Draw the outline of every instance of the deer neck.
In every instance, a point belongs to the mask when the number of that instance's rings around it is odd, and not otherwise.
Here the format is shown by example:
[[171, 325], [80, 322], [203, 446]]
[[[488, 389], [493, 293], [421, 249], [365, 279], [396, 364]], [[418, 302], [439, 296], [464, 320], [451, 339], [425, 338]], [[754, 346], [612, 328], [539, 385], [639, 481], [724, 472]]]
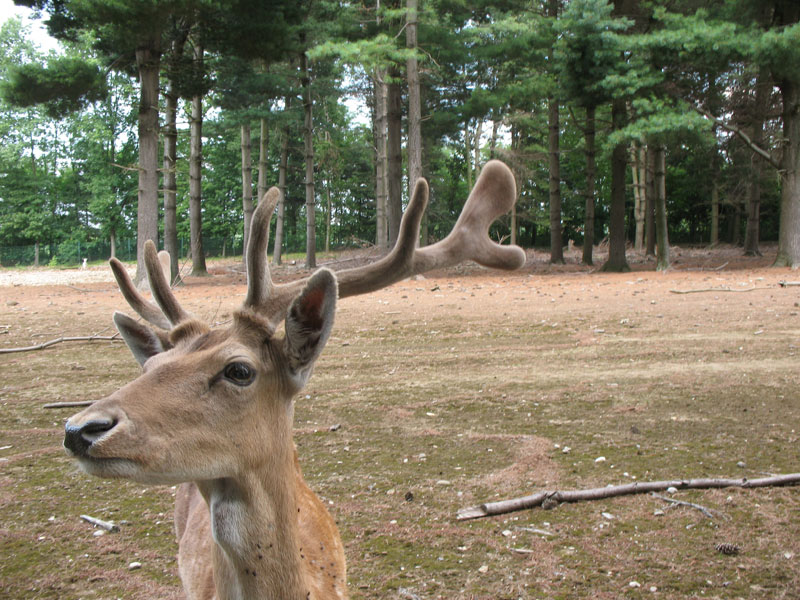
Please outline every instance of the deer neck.
[[213, 559], [214, 576], [219, 600], [247, 600], [264, 599], [307, 600], [309, 589], [302, 574], [296, 495], [296, 482], [297, 474], [294, 464], [294, 446], [290, 439], [286, 448], [271, 457], [269, 464], [249, 469], [237, 477], [197, 483], [208, 505], [214, 538]]

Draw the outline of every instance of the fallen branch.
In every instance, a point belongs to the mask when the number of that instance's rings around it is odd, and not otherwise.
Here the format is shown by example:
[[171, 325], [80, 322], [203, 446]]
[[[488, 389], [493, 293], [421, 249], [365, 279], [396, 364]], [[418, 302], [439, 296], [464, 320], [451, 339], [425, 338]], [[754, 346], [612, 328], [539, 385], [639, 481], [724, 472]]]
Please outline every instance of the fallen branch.
[[120, 527], [111, 522], [104, 521], [87, 515], [80, 515], [81, 519], [90, 523], [107, 531], [112, 532], [118, 532]]
[[42, 408], [47, 409], [72, 408], [79, 407], [84, 407], [89, 406], [95, 402], [91, 400], [89, 401], [81, 401], [59, 402], [50, 403], [44, 404]]
[[778, 284], [782, 287], [796, 286], [800, 286], [800, 281], [779, 281]]
[[0, 354], [6, 354], [33, 351], [42, 350], [63, 342], [73, 342], [80, 341], [84, 342], [101, 341], [122, 341], [118, 333], [111, 336], [103, 336], [97, 335], [69, 337], [60, 337], [37, 345], [25, 347], [13, 348], [4, 348], [0, 349]]
[[678, 506], [684, 506], [695, 509], [703, 513], [707, 518], [711, 519], [715, 518], [711, 510], [701, 505], [693, 503], [675, 499], [662, 496], [653, 492], [651, 495], [653, 497], [672, 504]]
[[736, 289], [730, 288], [724, 287], [726, 288], [706, 288], [700, 289], [678, 290], [670, 290], [671, 293], [678, 294], [702, 293], [709, 292], [748, 292], [756, 290], [772, 289], [768, 287], [755, 287], [744, 289]]
[[582, 490], [554, 491], [543, 491], [532, 495], [501, 501], [487, 503], [458, 510], [457, 520], [468, 520], [533, 508], [544, 505], [553, 507], [560, 503], [568, 503], [606, 499], [620, 496], [664, 491], [671, 487], [678, 489], [707, 489], [733, 487], [750, 488], [792, 485], [800, 484], [800, 473], [795, 473], [755, 479], [720, 479], [706, 478], [683, 480], [672, 480], [648, 482], [641, 482]]

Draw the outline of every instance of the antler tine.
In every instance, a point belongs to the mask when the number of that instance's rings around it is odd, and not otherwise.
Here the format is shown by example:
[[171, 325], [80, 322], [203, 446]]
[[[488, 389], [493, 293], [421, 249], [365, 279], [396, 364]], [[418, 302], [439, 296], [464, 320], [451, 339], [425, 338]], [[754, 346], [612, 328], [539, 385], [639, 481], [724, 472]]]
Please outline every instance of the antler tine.
[[136, 289], [126, 270], [120, 261], [115, 258], [111, 258], [109, 262], [113, 273], [123, 296], [134, 311], [149, 323], [163, 329], [170, 329], [171, 325], [159, 307], [145, 299]]
[[182, 308], [173, 294], [161, 265], [156, 247], [152, 240], [146, 240], [144, 247], [144, 261], [148, 279], [154, 299], [172, 326], [191, 319], [191, 315]]
[[414, 273], [453, 265], [468, 259], [490, 268], [514, 270], [523, 266], [526, 259], [525, 252], [519, 246], [502, 246], [489, 238], [488, 230], [495, 219], [511, 210], [516, 200], [516, 186], [513, 174], [505, 164], [494, 159], [485, 165], [451, 233], [443, 240], [435, 244], [417, 251], [414, 262]]
[[416, 182], [411, 199], [402, 218], [397, 240], [391, 252], [379, 261], [360, 267], [343, 270], [336, 273], [339, 284], [339, 297], [342, 298], [370, 292], [405, 278], [413, 274], [413, 266], [422, 217], [428, 204], [429, 190], [427, 182], [421, 178]]
[[272, 187], [265, 194], [253, 213], [246, 255], [248, 287], [244, 305], [260, 311], [264, 311], [271, 299], [274, 288], [267, 260], [267, 248], [269, 241], [269, 228], [271, 217], [280, 198], [281, 192], [277, 187]]

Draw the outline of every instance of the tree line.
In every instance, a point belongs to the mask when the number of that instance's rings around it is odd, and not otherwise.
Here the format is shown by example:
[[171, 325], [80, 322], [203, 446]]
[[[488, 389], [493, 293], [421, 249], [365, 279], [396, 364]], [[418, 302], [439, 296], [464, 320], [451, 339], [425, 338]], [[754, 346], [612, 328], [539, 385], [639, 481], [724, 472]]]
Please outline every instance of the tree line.
[[[255, 203], [272, 184], [284, 191], [274, 229], [273, 261], [280, 262], [283, 251], [304, 249], [308, 268], [315, 266], [317, 249], [368, 243], [386, 248], [395, 241], [407, 188], [421, 175], [431, 182], [431, 202], [419, 243], [438, 240], [449, 231], [483, 161], [499, 157], [515, 170], [520, 197], [515, 211], [492, 234], [525, 246], [549, 246], [551, 262], [560, 263], [569, 240], [583, 247], [582, 262], [592, 265], [594, 245], [606, 239], [610, 248], [604, 270], [627, 270], [626, 244], [657, 257], [658, 269], [669, 267], [669, 241], [710, 244], [728, 240], [757, 255], [761, 239], [778, 239], [777, 265], [800, 266], [800, 4], [792, 0], [547, 0], [462, 3], [449, 0], [337, 1], [173, 0], [14, 0], [37, 11], [62, 50], [46, 54], [37, 48], [19, 20], [7, 20], [0, 32], [0, 135], [0, 246], [52, 246], [76, 240], [88, 246], [130, 238], [138, 241], [157, 240], [171, 253], [173, 277], [178, 273], [179, 239], [187, 239], [195, 275], [204, 273], [208, 239], [222, 239], [222, 252], [242, 253]], [[366, 107], [365, 115], [355, 115], [352, 105]]]

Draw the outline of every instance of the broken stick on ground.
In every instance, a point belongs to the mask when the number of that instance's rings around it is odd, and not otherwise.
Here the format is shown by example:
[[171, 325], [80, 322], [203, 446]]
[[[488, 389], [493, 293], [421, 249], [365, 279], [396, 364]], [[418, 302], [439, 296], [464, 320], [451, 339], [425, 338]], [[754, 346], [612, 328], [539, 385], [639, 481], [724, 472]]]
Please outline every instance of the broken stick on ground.
[[628, 484], [589, 489], [560, 491], [556, 490], [540, 492], [527, 496], [506, 500], [487, 503], [458, 510], [457, 520], [466, 520], [480, 518], [543, 506], [553, 507], [560, 503], [567, 503], [597, 500], [627, 495], [664, 491], [671, 487], [678, 489], [707, 489], [733, 487], [750, 488], [795, 485], [800, 484], [800, 473], [795, 473], [755, 479], [716, 479], [706, 478], [682, 480], [671, 480], [648, 482], [637, 482]]

